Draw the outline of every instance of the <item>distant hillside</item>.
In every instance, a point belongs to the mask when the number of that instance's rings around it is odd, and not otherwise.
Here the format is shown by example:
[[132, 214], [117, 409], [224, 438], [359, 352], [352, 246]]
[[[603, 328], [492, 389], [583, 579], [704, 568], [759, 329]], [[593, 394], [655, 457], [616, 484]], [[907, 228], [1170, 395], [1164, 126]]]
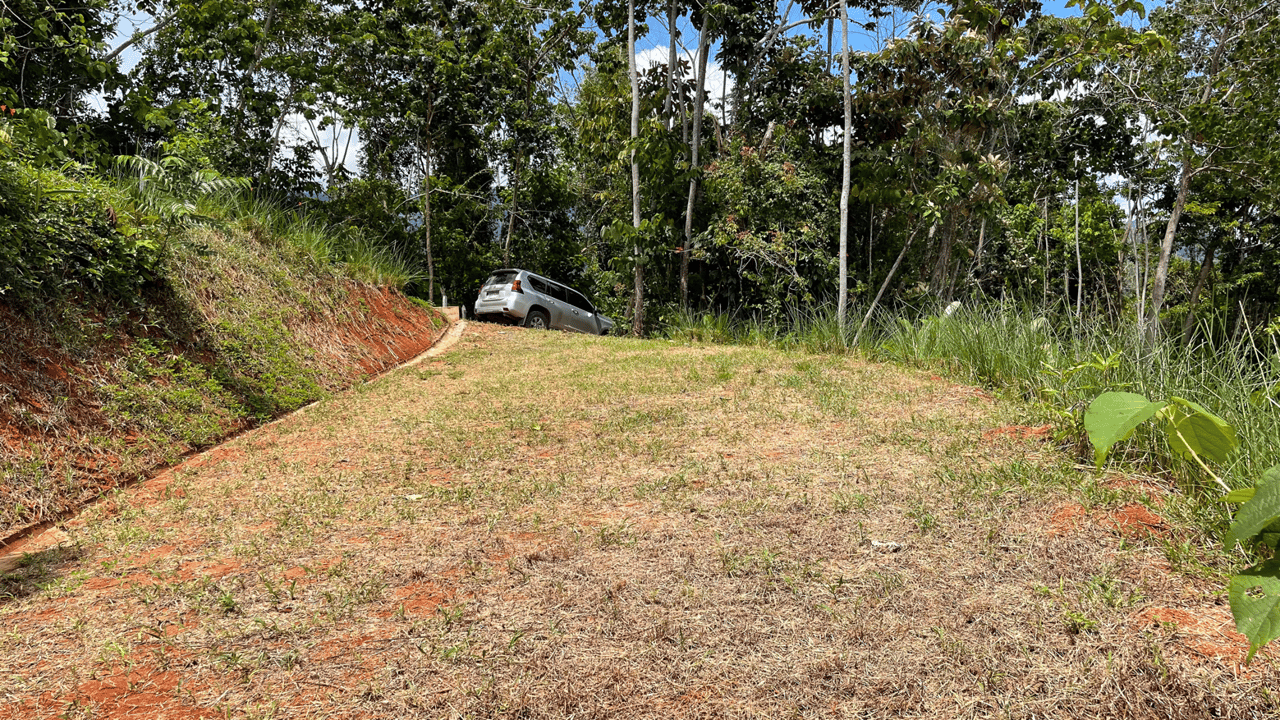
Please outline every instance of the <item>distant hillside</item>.
[[426, 305], [394, 291], [353, 279], [349, 267], [329, 261], [263, 224], [244, 219], [213, 228], [176, 229], [146, 282], [138, 282], [136, 299], [73, 289], [41, 298], [0, 295], [0, 538], [58, 514], [112, 487], [244, 429], [285, 413], [412, 357], [430, 346], [448, 323]]

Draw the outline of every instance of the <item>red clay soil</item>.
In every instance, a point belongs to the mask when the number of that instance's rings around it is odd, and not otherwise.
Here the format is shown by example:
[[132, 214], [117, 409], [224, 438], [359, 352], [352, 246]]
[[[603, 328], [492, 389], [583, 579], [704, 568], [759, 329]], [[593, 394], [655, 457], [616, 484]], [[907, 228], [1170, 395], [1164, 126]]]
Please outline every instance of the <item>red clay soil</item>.
[[[1256, 670], [1244, 664], [1249, 648], [1248, 638], [1236, 631], [1229, 608], [1210, 595], [1199, 596], [1192, 594], [1187, 596], [1188, 607], [1179, 608], [1152, 606], [1141, 609], [1130, 619], [1135, 631], [1142, 632], [1154, 631], [1172, 634], [1180, 650], [1192, 657], [1217, 662], [1234, 670], [1239, 676], [1248, 677]], [[1082, 533], [1110, 532], [1122, 537], [1136, 539], [1169, 538], [1173, 531], [1161, 516], [1140, 503], [1132, 503], [1115, 510], [1090, 512], [1083, 505], [1068, 503], [1057, 508], [1046, 521], [1049, 535], [1059, 537]], [[1130, 487], [1136, 485], [1146, 488], [1149, 484], [1144, 481], [1125, 482], [1116, 480], [1115, 485]], [[1158, 573], [1168, 573], [1168, 564], [1159, 563], [1152, 569]], [[1262, 649], [1262, 655], [1269, 656], [1269, 649]]]
[[1191, 653], [1202, 658], [1216, 660], [1234, 668], [1242, 675], [1249, 675], [1249, 670], [1244, 664], [1249, 645], [1247, 638], [1234, 629], [1234, 622], [1227, 608], [1198, 606], [1193, 609], [1160, 607], [1148, 607], [1137, 613], [1132, 620], [1138, 630], [1154, 629], [1171, 630], [1176, 634], [1179, 645]]
[[[181, 445], [154, 448], [105, 412], [99, 393], [111, 364], [124, 362], [131, 340], [119, 335], [72, 356], [54, 347], [45, 330], [0, 301], [0, 423], [0, 467], [21, 467], [24, 462], [39, 462], [48, 470], [46, 477], [73, 477], [69, 492], [53, 493], [42, 507], [29, 507], [19, 525], [0, 518], [0, 548], [17, 541], [38, 524], [64, 515], [114, 487], [149, 475], [195, 449]], [[347, 288], [348, 308], [305, 319], [302, 327], [290, 328], [298, 335], [325, 344], [315, 348], [317, 360], [340, 379], [329, 390], [339, 389], [384, 372], [426, 351], [447, 331], [448, 325], [438, 313], [416, 304], [398, 292], [353, 283]], [[31, 480], [20, 475], [0, 474], [0, 502], [10, 507], [23, 503], [21, 484]], [[222, 440], [248, 429], [253, 421], [226, 417], [219, 424]], [[210, 353], [193, 348], [181, 351], [194, 360]]]
[[983, 433], [983, 441], [992, 442], [1000, 438], [1006, 438], [1022, 440], [1048, 440], [1052, 429], [1052, 425], [1032, 426], [1013, 425], [991, 429]]
[[1116, 531], [1125, 537], [1147, 537], [1163, 535], [1169, 531], [1169, 526], [1165, 523], [1164, 519], [1141, 504], [1134, 503], [1125, 506], [1108, 515], [1107, 522], [1113, 525]]
[[[199, 720], [225, 717], [224, 713], [219, 713], [186, 705], [176, 697], [181, 689], [190, 692], [192, 688], [184, 684], [181, 672], [136, 666], [130, 669], [120, 668], [118, 672], [99, 679], [88, 680], [80, 685], [74, 695], [60, 698], [51, 696], [42, 697], [41, 704], [46, 707], [58, 704], [69, 709], [61, 717], [80, 717], [73, 714], [80, 708], [93, 714], [84, 716], [111, 718], [115, 720]], [[16, 707], [0, 708], [0, 720], [25, 717], [31, 708]]]
[[1088, 512], [1082, 505], [1071, 503], [1060, 507], [1052, 514], [1047, 523], [1049, 536], [1062, 536], [1071, 534], [1090, 518]]
[[1163, 518], [1140, 503], [1130, 503], [1116, 510], [1091, 513], [1080, 504], [1068, 503], [1057, 508], [1048, 519], [1047, 524], [1048, 533], [1053, 536], [1064, 536], [1083, 529], [1086, 524], [1112, 532], [1120, 536], [1130, 538], [1149, 538], [1166, 536], [1172, 531]]
[[350, 325], [340, 328], [345, 344], [362, 346], [372, 353], [360, 362], [358, 372], [353, 373], [353, 377], [379, 373], [415, 357], [431, 347], [447, 330], [446, 326], [435, 332], [423, 332], [424, 328], [432, 327], [428, 311], [407, 301], [403, 295], [389, 291], [363, 288], [362, 298], [369, 309], [368, 315], [376, 320], [381, 327], [379, 333], [367, 334]]

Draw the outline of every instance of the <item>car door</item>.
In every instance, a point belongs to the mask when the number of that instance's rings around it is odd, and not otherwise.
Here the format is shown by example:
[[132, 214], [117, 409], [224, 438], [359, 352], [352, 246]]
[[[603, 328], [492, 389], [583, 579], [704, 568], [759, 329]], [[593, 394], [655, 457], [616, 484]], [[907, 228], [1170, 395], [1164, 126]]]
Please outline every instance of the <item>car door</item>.
[[541, 303], [547, 307], [549, 315], [548, 325], [552, 328], [563, 328], [567, 304], [565, 289], [554, 282], [530, 275], [529, 282], [531, 287], [542, 296]]
[[566, 325], [569, 329], [579, 332], [590, 334], [599, 334], [599, 327], [595, 317], [594, 308], [582, 294], [574, 290], [566, 288], [568, 301], [568, 311], [566, 315]]

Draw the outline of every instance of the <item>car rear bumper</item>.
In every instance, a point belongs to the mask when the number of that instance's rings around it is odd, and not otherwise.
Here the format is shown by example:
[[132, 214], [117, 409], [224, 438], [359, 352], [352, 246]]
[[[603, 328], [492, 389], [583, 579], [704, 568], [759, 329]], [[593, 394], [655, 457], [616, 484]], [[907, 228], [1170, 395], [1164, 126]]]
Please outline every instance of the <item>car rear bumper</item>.
[[518, 321], [523, 320], [527, 313], [527, 308], [523, 307], [523, 304], [514, 299], [508, 297], [490, 300], [478, 300], [475, 304], [475, 315], [482, 318], [486, 316], [493, 317], [503, 317]]

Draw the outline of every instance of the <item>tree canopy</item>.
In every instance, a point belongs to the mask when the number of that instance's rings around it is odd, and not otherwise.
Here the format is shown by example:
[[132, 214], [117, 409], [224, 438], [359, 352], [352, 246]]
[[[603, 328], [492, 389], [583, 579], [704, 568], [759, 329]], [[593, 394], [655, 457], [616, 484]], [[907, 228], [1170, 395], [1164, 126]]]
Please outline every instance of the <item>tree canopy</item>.
[[[11, 0], [0, 11], [0, 123], [6, 163], [111, 168], [113, 156], [174, 157], [222, 177], [245, 178], [251, 193], [287, 207], [305, 206], [331, 223], [360, 229], [423, 269], [413, 293], [467, 299], [497, 265], [531, 268], [577, 285], [639, 333], [687, 310], [728, 310], [776, 321], [843, 302], [899, 306], [973, 298], [1010, 298], [1144, 326], [1149, 333], [1220, 336], [1273, 323], [1280, 312], [1276, 198], [1280, 197], [1280, 7], [1275, 0], [1172, 0], [1147, 14], [1139, 2], [1075, 0], [1072, 17], [1047, 16], [1039, 2], [960, 0], [944, 3], [670, 3], [350, 0], [82, 0], [76, 3]], [[627, 30], [676, 54], [634, 71]], [[843, 18], [860, 34], [844, 74], [837, 22]], [[723, 76], [724, 92], [707, 92], [709, 74]]]

